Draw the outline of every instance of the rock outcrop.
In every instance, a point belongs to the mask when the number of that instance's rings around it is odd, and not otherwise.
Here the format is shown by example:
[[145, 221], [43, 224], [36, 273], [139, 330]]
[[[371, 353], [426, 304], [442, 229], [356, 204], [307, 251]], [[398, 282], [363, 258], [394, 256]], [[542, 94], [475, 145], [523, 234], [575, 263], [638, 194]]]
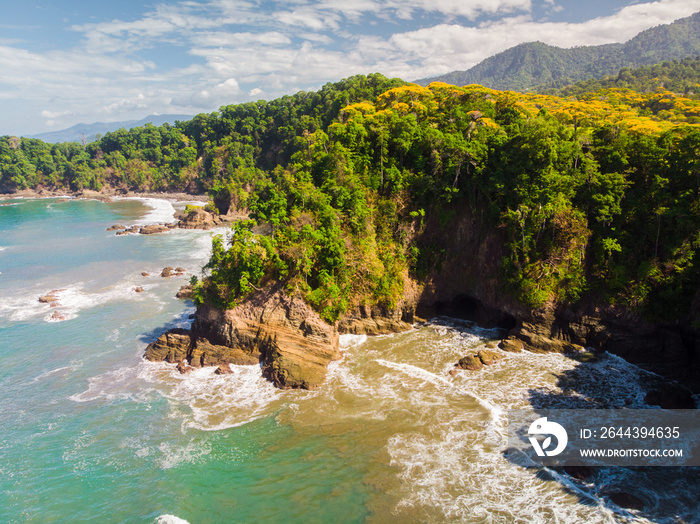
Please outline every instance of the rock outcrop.
[[143, 235], [156, 234], [165, 232], [170, 230], [171, 228], [165, 225], [157, 224], [153, 225], [144, 226], [139, 229], [139, 233]]
[[178, 227], [184, 229], [209, 229], [227, 224], [233, 221], [233, 217], [225, 215], [220, 215], [216, 213], [207, 211], [202, 208], [198, 208], [176, 215], [179, 219]]
[[156, 342], [151, 343], [146, 349], [145, 358], [151, 361], [164, 361], [172, 363], [180, 362], [186, 359], [190, 351], [191, 341], [191, 332], [185, 329], [175, 328], [165, 333], [158, 338]]
[[574, 309], [554, 303], [534, 311], [515, 300], [509, 293], [499, 261], [504, 259], [507, 241], [501, 229], [486, 226], [483, 220], [465, 207], [446, 225], [436, 220], [429, 221], [415, 241], [426, 248], [446, 254], [443, 260], [433, 268], [423, 282], [415, 307], [416, 315], [426, 318], [443, 315], [470, 320], [483, 327], [500, 327], [506, 332], [506, 339], [498, 345], [504, 351], [558, 352], [571, 354], [575, 358], [586, 358], [581, 348], [593, 348], [597, 351], [607, 351], [643, 368], [686, 385], [696, 392], [700, 392], [700, 330], [697, 323], [700, 318], [700, 290], [688, 317], [669, 324], [649, 322], [628, 309], [601, 304], [594, 295], [586, 296]]
[[175, 329], [164, 334], [147, 348], [145, 358], [154, 361], [180, 362], [184, 359], [191, 367], [212, 366], [222, 366], [222, 373], [229, 364], [240, 365], [262, 364], [262, 374], [279, 387], [313, 389], [324, 382], [329, 362], [340, 358], [338, 347], [339, 336], [334, 326], [327, 325], [303, 300], [290, 297], [277, 288], [270, 288], [254, 294], [237, 307], [223, 311], [204, 304], [198, 308], [191, 330]]
[[183, 285], [185, 286], [181, 286], [180, 290], [176, 293], [176, 298], [181, 299], [191, 299], [193, 295], [194, 289], [195, 288], [191, 285]]
[[194, 337], [207, 339], [214, 346], [237, 349], [250, 355], [258, 355], [263, 365], [263, 375], [279, 387], [312, 389], [324, 382], [329, 362], [340, 358], [338, 347], [339, 338], [336, 329], [323, 321], [304, 300], [290, 297], [277, 288], [270, 288], [254, 294], [234, 309], [223, 311], [204, 305], [199, 307], [192, 327]]
[[338, 322], [338, 332], [346, 334], [358, 334], [375, 335], [395, 333], [404, 331], [411, 329], [414, 318], [413, 307], [390, 309], [379, 306], [371, 307], [365, 306], [361, 306], [347, 314]]
[[478, 350], [477, 354], [468, 355], [459, 360], [459, 362], [455, 364], [455, 368], [449, 373], [454, 376], [458, 370], [480, 371], [485, 366], [490, 366], [500, 362], [504, 357], [500, 354], [488, 349]]

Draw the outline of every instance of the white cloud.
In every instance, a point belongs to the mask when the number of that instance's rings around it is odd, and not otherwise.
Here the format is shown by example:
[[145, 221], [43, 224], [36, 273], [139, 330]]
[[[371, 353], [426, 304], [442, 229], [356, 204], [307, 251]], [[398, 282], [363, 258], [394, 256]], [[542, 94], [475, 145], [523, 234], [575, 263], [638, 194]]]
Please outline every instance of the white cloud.
[[[0, 45], [0, 127], [0, 133], [16, 132], [9, 121], [32, 123], [25, 115], [35, 115], [34, 126], [44, 125], [46, 119], [68, 126], [79, 121], [94, 121], [101, 115], [121, 120], [153, 113], [196, 113], [216, 110], [219, 106], [263, 96], [271, 98], [300, 89], [311, 89], [354, 74], [375, 72], [410, 79], [467, 69], [489, 56], [525, 41], [537, 40], [563, 47], [625, 41], [648, 27], [668, 23], [700, 10], [700, 0], [659, 0], [629, 5], [612, 15], [578, 23], [538, 22], [531, 17], [531, 0], [292, 0], [286, 1], [188, 0], [161, 4], [131, 20], [114, 20], [70, 26], [82, 36], [82, 42], [70, 50], [51, 45], [52, 51], [29, 50], [16, 43]], [[556, 0], [545, 0], [549, 11], [558, 7]], [[482, 23], [469, 22], [479, 16]]]

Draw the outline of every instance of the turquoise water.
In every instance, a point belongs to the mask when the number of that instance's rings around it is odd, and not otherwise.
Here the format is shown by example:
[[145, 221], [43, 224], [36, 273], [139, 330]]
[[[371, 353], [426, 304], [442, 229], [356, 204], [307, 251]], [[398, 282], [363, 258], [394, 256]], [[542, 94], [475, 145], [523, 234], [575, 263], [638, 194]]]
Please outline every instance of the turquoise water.
[[[503, 456], [504, 410], [532, 405], [533, 398], [569, 403], [597, 399], [610, 407], [642, 406], [646, 373], [611, 355], [596, 364], [579, 364], [560, 355], [507, 355], [503, 363], [478, 373], [447, 374], [460, 357], [500, 334], [444, 318], [400, 335], [372, 338], [343, 336], [344, 359], [331, 365], [326, 385], [314, 392], [276, 390], [261, 377], [258, 366], [234, 366], [234, 375], [216, 376], [207, 368], [182, 377], [170, 364], [145, 362], [142, 357], [146, 345], [171, 326], [188, 325], [194, 306], [173, 296], [206, 263], [212, 232], [176, 230], [162, 235], [117, 236], [104, 230], [115, 223], [130, 224], [169, 221], [174, 204], [150, 200], [120, 200], [113, 203], [48, 199], [7, 201], [0, 213], [0, 522], [385, 522], [692, 522], [698, 513], [697, 478], [675, 472], [608, 472], [593, 486], [560, 476], [546, 477], [511, 463]], [[628, 512], [612, 504], [603, 492], [612, 487], [631, 490], [648, 504], [643, 512]], [[163, 266], [183, 266], [188, 274], [166, 280], [158, 276]], [[560, 379], [574, 372], [584, 385], [572, 393]], [[56, 289], [59, 307], [38, 303], [38, 297]]]

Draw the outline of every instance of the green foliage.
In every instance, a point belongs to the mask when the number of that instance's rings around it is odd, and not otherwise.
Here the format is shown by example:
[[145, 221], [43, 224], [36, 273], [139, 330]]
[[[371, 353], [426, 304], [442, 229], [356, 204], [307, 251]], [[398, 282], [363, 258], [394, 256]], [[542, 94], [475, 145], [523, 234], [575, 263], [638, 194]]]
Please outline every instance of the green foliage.
[[39, 184], [81, 188], [110, 184], [117, 187], [207, 190], [220, 213], [232, 207], [249, 213], [251, 222], [239, 222], [227, 240], [217, 236], [203, 280], [195, 282], [195, 300], [229, 308], [271, 281], [281, 282], [289, 292], [305, 298], [327, 321], [335, 321], [347, 311], [364, 304], [398, 305], [409, 275], [421, 281], [437, 274], [447, 261], [476, 254], [450, 252], [452, 235], [494, 236], [504, 257], [481, 263], [503, 289], [528, 307], [577, 302], [592, 294], [660, 320], [687, 317], [700, 285], [700, 126], [691, 119], [700, 114], [700, 100], [662, 90], [642, 94], [616, 87], [574, 98], [496, 91], [479, 86], [457, 87], [438, 82], [422, 87], [374, 75], [354, 77], [311, 93], [234, 106], [175, 125], [113, 132], [85, 148], [76, 144], [47, 145], [37, 141], [7, 137], [0, 138], [0, 170], [3, 187], [33, 187]]

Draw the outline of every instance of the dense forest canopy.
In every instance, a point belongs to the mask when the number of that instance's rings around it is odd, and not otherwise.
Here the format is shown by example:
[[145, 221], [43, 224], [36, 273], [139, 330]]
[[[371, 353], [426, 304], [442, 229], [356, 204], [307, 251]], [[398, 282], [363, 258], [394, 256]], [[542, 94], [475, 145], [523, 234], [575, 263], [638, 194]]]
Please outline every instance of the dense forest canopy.
[[[656, 320], [689, 319], [700, 283], [700, 100], [661, 88], [644, 94], [616, 86], [568, 97], [498, 91], [475, 85], [459, 87], [437, 82], [425, 87], [374, 75], [353, 77], [311, 93], [302, 93], [272, 101], [229, 106], [178, 124], [117, 131], [84, 148], [78, 144], [50, 145], [34, 140], [5, 137], [0, 140], [0, 168], [4, 187], [43, 186], [99, 189], [105, 184], [124, 189], [208, 190], [220, 207], [231, 205], [250, 212], [251, 220], [237, 224], [229, 239], [216, 238], [207, 277], [198, 283], [197, 298], [227, 308], [269, 281], [282, 281], [291, 292], [301, 295], [330, 321], [349, 309], [362, 303], [396, 305], [409, 278], [420, 280], [435, 272], [447, 255], [438, 240], [422, 234], [431, 223], [446, 228], [454, 217], [466, 210], [502, 237], [506, 255], [495, 262], [507, 293], [531, 308], [551, 302], [574, 304], [588, 296], [632, 309]], [[266, 225], [269, 235], [255, 235], [254, 225]]]
[[675, 93], [681, 93], [690, 98], [696, 99], [700, 97], [700, 56], [693, 58], [686, 58], [682, 60], [665, 61], [657, 64], [632, 69], [627, 67], [620, 70], [617, 75], [604, 76], [600, 78], [593, 78], [560, 88], [554, 88], [542, 86], [534, 91], [559, 96], [579, 96], [611, 88], [627, 88], [642, 94], [662, 89]]

